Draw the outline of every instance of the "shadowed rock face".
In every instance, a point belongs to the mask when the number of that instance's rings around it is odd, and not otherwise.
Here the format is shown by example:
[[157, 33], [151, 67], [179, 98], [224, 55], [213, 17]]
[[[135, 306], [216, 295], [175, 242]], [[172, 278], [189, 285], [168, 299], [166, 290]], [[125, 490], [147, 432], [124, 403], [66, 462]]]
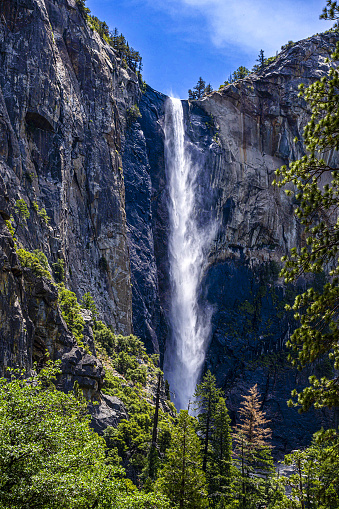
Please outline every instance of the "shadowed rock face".
[[[299, 288], [284, 288], [278, 277], [281, 257], [292, 247], [303, 244], [302, 230], [293, 215], [295, 204], [280, 190], [271, 185], [275, 169], [305, 154], [302, 142], [294, 143], [294, 137], [301, 139], [304, 126], [309, 118], [310, 112], [304, 100], [298, 97], [298, 84], [309, 84], [329, 71], [325, 60], [334, 49], [337, 35], [330, 33], [310, 38], [285, 51], [259, 75], [253, 75], [199, 100], [184, 104], [187, 134], [191, 142], [192, 158], [196, 152], [202, 162], [198, 177], [197, 200], [201, 229], [213, 219], [218, 225], [216, 238], [211, 246], [201, 287], [200, 301], [202, 309], [207, 302], [214, 307], [211, 342], [206, 355], [205, 369], [211, 369], [228, 396], [228, 405], [235, 422], [241, 396], [257, 382], [263, 398], [263, 406], [272, 422], [273, 434], [277, 455], [310, 441], [311, 434], [322, 426], [331, 424], [332, 415], [326, 411], [300, 416], [286, 405], [292, 388], [306, 386], [310, 371], [296, 375], [287, 362], [284, 345], [294, 326], [293, 319], [284, 312], [284, 301], [292, 301]], [[129, 231], [133, 288], [133, 327], [151, 344], [156, 333], [162, 353], [168, 332], [168, 312], [170, 295], [167, 246], [169, 225], [167, 206], [168, 194], [164, 163], [162, 130], [165, 98], [149, 88], [139, 104], [143, 117], [129, 129], [123, 156], [126, 188], [126, 208]], [[328, 368], [321, 362], [310, 370], [322, 373]], [[300, 281], [301, 289], [307, 281]], [[337, 154], [331, 156], [336, 163]]]

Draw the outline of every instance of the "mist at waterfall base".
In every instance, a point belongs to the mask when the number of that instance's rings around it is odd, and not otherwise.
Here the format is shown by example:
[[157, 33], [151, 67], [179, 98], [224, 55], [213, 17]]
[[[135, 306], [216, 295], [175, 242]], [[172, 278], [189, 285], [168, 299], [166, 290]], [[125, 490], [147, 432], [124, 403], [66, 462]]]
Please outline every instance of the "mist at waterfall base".
[[199, 214], [196, 198], [198, 172], [202, 167], [195, 156], [193, 164], [190, 152], [190, 144], [186, 137], [183, 108], [180, 99], [168, 98], [165, 107], [165, 152], [166, 174], [168, 189], [168, 204], [170, 231], [169, 236], [169, 270], [171, 293], [169, 314], [170, 336], [167, 342], [164, 361], [164, 372], [174, 396], [173, 401], [177, 409], [186, 408], [195, 390], [203, 365], [211, 328], [212, 309], [207, 303], [199, 306], [199, 294], [206, 261], [206, 254], [215, 235], [215, 228], [213, 222], [199, 226]]

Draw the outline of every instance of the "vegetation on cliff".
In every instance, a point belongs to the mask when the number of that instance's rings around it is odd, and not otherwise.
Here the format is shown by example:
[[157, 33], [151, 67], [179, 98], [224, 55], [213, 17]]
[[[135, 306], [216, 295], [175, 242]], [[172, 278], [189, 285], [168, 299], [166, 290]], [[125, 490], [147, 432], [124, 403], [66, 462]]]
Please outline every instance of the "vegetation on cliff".
[[138, 74], [140, 80], [142, 83], [142, 58], [139, 52], [134, 49], [135, 48], [130, 47], [123, 34], [119, 34], [117, 27], [112, 31], [110, 31], [109, 27], [105, 21], [100, 21], [96, 16], [92, 15], [90, 9], [86, 5], [86, 0], [75, 0], [83, 17], [92, 29], [97, 31], [102, 38], [111, 46], [116, 50], [118, 55], [121, 60], [124, 67], [128, 67]]

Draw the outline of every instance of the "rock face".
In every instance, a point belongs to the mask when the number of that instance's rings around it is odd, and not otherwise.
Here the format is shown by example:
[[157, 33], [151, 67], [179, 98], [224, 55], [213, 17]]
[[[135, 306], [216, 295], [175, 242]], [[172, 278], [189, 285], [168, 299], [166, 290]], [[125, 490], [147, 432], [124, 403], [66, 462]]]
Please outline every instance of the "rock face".
[[[296, 375], [287, 362], [284, 345], [294, 326], [293, 319], [284, 312], [284, 301], [292, 301], [299, 288], [285, 288], [278, 278], [281, 257], [293, 246], [300, 246], [303, 241], [301, 228], [293, 216], [294, 203], [280, 190], [271, 185], [275, 169], [305, 154], [302, 142], [294, 143], [294, 137], [301, 139], [304, 126], [309, 118], [310, 112], [304, 100], [298, 97], [298, 84], [308, 84], [328, 72], [327, 58], [333, 50], [338, 37], [333, 32], [312, 37], [281, 53], [276, 60], [259, 75], [253, 75], [198, 100], [184, 104], [187, 135], [190, 139], [192, 157], [199, 157], [200, 165], [196, 199], [201, 229], [212, 221], [217, 225], [217, 233], [206, 261], [205, 276], [201, 286], [200, 303], [213, 306], [212, 337], [206, 356], [205, 369], [211, 369], [228, 396], [228, 403], [234, 422], [241, 397], [257, 382], [263, 398], [263, 407], [272, 421], [273, 435], [277, 455], [310, 441], [312, 433], [322, 426], [331, 424], [332, 415], [326, 411], [300, 416], [285, 405], [292, 388], [306, 386], [310, 372]], [[162, 352], [168, 329], [168, 307], [170, 296], [167, 245], [168, 231], [167, 192], [162, 129], [165, 98], [149, 88], [140, 103], [141, 119], [130, 128], [123, 157], [126, 188], [126, 210], [130, 233], [131, 264], [133, 285], [133, 308], [134, 328], [150, 343], [156, 333]], [[311, 369], [323, 374], [327, 368], [321, 362]]]
[[[22, 0], [18, 2], [3, 0], [0, 6], [0, 46], [1, 62], [0, 85], [0, 168], [8, 194], [10, 210], [13, 214], [15, 201], [21, 197], [28, 205], [31, 215], [26, 228], [18, 228], [17, 237], [28, 249], [39, 248], [47, 255], [50, 263], [65, 259], [66, 283], [80, 298], [87, 290], [92, 294], [105, 320], [118, 332], [130, 334], [132, 318], [129, 251], [126, 239], [125, 196], [121, 158], [121, 139], [127, 109], [136, 103], [140, 93], [137, 77], [133, 72], [122, 67], [112, 48], [87, 26], [81, 16], [74, 0]], [[34, 207], [35, 202], [40, 209], [45, 208], [50, 219], [47, 227]]]
[[[20, 367], [30, 373], [35, 361], [38, 365], [44, 362], [47, 349], [52, 359], [61, 359], [63, 372], [58, 385], [69, 391], [77, 380], [89, 401], [103, 399], [100, 392], [104, 375], [103, 367], [96, 357], [79, 348], [62, 318], [57, 302], [57, 291], [53, 284], [20, 266], [11, 236], [4, 222], [13, 215], [17, 241], [29, 250], [39, 249], [45, 253], [51, 266], [61, 260], [65, 261], [66, 283], [80, 298], [88, 290], [96, 301], [101, 317], [119, 333], [128, 334], [132, 331], [132, 309], [129, 253], [126, 236], [125, 194], [120, 150], [127, 109], [137, 103], [140, 93], [137, 76], [131, 71], [122, 67], [112, 48], [90, 29], [81, 16], [75, 0], [5, 0], [0, 3], [0, 238], [1, 249], [0, 298], [0, 370], [3, 375], [6, 367]], [[97, 429], [101, 418], [111, 424], [118, 423], [117, 402], [103, 401], [92, 408]], [[24, 199], [30, 213], [27, 223], [21, 222], [15, 210], [15, 202]], [[94, 354], [93, 339], [86, 323], [84, 340]], [[44, 221], [43, 208], [50, 220]]]
[[[125, 69], [113, 49], [85, 24], [75, 0], [1, 0], [0, 7], [0, 369], [10, 366], [32, 370], [34, 362], [43, 363], [47, 348], [52, 358], [62, 360], [60, 386], [69, 391], [77, 380], [89, 400], [101, 400], [101, 406], [92, 405], [93, 422], [98, 431], [127, 415], [120, 402], [100, 394], [104, 371], [98, 359], [78, 347], [61, 316], [54, 284], [21, 267], [6, 222], [13, 214], [17, 240], [28, 250], [39, 249], [45, 253], [51, 266], [65, 261], [66, 285], [80, 297], [90, 291], [102, 317], [117, 333], [128, 334], [133, 331], [144, 340], [149, 350], [164, 353], [169, 327], [168, 314], [170, 295], [168, 266], [168, 195], [164, 158], [163, 124], [165, 96], [148, 87], [142, 95], [137, 76], [129, 68]], [[330, 423], [331, 416], [323, 412], [301, 418], [285, 404], [293, 387], [307, 384], [308, 371], [297, 376], [286, 363], [284, 345], [295, 324], [283, 310], [284, 300], [292, 300], [296, 289], [284, 287], [278, 277], [280, 258], [292, 247], [303, 243], [302, 231], [293, 216], [293, 202], [271, 184], [275, 169], [304, 154], [303, 142], [293, 143], [294, 137], [300, 137], [311, 112], [298, 94], [298, 84], [312, 82], [328, 71], [326, 60], [338, 39], [334, 32], [311, 37], [282, 52], [265, 70], [193, 102], [184, 102], [186, 129], [193, 157], [199, 157], [200, 169], [197, 178], [197, 212], [201, 229], [213, 219], [217, 233], [208, 253], [200, 295], [200, 305], [213, 305], [212, 336], [205, 363], [225, 390], [234, 421], [241, 396], [257, 382], [263, 398], [263, 406], [272, 422], [275, 443], [281, 453], [308, 442], [313, 431]], [[26, 202], [30, 215], [26, 223], [21, 221], [14, 204], [21, 198]], [[89, 317], [85, 316], [85, 343], [95, 355]], [[128, 110], [138, 103], [142, 117], [132, 120]], [[321, 374], [329, 368], [322, 362], [312, 368]], [[50, 221], [43, 220], [45, 209]]]

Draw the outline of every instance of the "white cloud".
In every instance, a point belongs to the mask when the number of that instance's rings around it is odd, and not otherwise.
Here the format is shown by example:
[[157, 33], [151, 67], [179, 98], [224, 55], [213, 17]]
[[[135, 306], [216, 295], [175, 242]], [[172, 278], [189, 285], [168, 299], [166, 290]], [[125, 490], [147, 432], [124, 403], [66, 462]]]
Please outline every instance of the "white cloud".
[[[318, 32], [324, 31], [332, 26], [333, 22], [319, 20], [319, 15], [325, 2], [317, 0], [282, 0], [278, 1], [272, 0], [152, 0], [153, 7], [167, 11], [180, 22], [181, 29], [187, 24], [187, 32], [194, 34], [193, 22], [197, 15], [202, 16], [205, 20], [207, 30], [212, 43], [219, 48], [231, 45], [235, 45], [246, 51], [264, 49], [267, 55], [271, 55], [289, 40], [297, 41]], [[193, 23], [189, 23], [191, 17]]]

